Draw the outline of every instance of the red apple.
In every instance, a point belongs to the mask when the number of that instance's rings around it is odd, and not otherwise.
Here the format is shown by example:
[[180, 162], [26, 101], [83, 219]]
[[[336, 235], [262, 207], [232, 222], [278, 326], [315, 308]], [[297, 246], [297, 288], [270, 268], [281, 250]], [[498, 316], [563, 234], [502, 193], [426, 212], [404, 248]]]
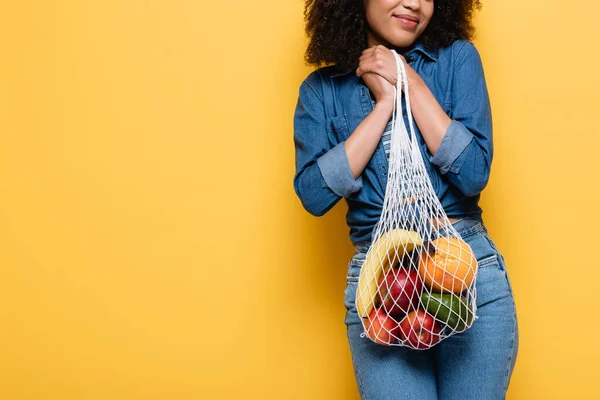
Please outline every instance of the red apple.
[[379, 293], [383, 308], [389, 315], [394, 316], [407, 313], [411, 310], [417, 308], [421, 291], [423, 286], [421, 278], [416, 270], [401, 268], [391, 268], [386, 274], [381, 277], [379, 284]]
[[399, 338], [398, 332], [399, 328], [398, 322], [391, 317], [381, 308], [374, 308], [370, 314], [366, 323], [368, 337], [377, 343], [387, 345], [389, 345], [394, 342]]
[[419, 309], [412, 311], [405, 316], [399, 324], [400, 330], [400, 335], [402, 340], [407, 341], [410, 346], [416, 349], [426, 349], [434, 345], [439, 342], [441, 327], [432, 316], [423, 310]]

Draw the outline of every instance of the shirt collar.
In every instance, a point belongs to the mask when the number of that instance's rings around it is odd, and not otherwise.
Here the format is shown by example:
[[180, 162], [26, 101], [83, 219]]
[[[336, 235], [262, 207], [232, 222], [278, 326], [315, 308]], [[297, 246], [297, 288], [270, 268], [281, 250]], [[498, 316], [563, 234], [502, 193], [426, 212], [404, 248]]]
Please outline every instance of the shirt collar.
[[[409, 62], [411, 58], [413, 58], [415, 53], [420, 53], [426, 56], [432, 60], [437, 62], [437, 50], [428, 48], [423, 45], [421, 41], [417, 40], [411, 45], [403, 55]], [[339, 71], [330, 75], [332, 78], [335, 77], [345, 75], [355, 70], [355, 68], [350, 68], [350, 69]]]

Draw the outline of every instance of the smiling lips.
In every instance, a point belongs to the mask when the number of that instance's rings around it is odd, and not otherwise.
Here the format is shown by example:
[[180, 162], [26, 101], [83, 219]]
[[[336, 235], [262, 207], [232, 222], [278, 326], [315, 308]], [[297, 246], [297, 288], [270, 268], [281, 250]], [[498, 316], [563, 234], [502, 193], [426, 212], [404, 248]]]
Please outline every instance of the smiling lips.
[[417, 26], [419, 19], [413, 16], [405, 14], [400, 14], [402, 15], [394, 15], [394, 18], [398, 21], [403, 25], [407, 27], [413, 28]]

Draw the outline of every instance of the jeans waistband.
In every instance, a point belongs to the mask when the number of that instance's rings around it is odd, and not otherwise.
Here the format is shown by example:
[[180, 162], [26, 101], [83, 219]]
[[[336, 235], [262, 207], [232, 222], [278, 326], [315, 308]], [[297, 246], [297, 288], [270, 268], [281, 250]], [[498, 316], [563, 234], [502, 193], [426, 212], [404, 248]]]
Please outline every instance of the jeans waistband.
[[[457, 232], [458, 232], [460, 236], [468, 236], [470, 233], [479, 231], [485, 229], [482, 218], [465, 217], [457, 220], [451, 224]], [[355, 244], [355, 253], [366, 253], [371, 245], [371, 241], [366, 241]], [[439, 232], [444, 232], [444, 227], [438, 229]]]

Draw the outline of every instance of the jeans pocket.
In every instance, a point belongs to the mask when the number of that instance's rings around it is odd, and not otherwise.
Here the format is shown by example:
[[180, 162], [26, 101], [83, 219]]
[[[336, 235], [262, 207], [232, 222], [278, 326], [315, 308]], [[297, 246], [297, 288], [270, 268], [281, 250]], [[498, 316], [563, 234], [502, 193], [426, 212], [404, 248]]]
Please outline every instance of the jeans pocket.
[[356, 308], [355, 301], [358, 283], [358, 281], [350, 281], [348, 282], [347, 282], [344, 294], [344, 303], [346, 310], [350, 311], [351, 310]]
[[506, 268], [506, 263], [503, 255], [499, 253], [499, 261], [502, 266], [503, 271], [504, 269], [506, 281], [509, 289], [511, 293], [511, 295], [514, 294], [513, 291], [512, 284], [511, 284], [507, 269]]
[[506, 297], [512, 297], [512, 292], [509, 285], [506, 272], [502, 260], [501, 255], [495, 254], [478, 260], [478, 268], [476, 276], [476, 302], [478, 307], [500, 300]]
[[362, 324], [361, 318], [359, 316], [357, 311], [355, 302], [358, 283], [357, 279], [356, 281], [349, 281], [346, 286], [344, 296], [344, 303], [346, 311], [344, 322], [348, 328], [349, 326], [356, 324]]
[[351, 259], [348, 265], [347, 278], [347, 282], [358, 282], [359, 277], [361, 268], [365, 260], [366, 254], [364, 253], [355, 253]]
[[490, 255], [477, 260], [478, 269], [493, 268], [498, 269], [503, 271], [504, 269], [504, 265], [500, 261], [500, 257], [501, 257], [499, 253], [494, 254]]

